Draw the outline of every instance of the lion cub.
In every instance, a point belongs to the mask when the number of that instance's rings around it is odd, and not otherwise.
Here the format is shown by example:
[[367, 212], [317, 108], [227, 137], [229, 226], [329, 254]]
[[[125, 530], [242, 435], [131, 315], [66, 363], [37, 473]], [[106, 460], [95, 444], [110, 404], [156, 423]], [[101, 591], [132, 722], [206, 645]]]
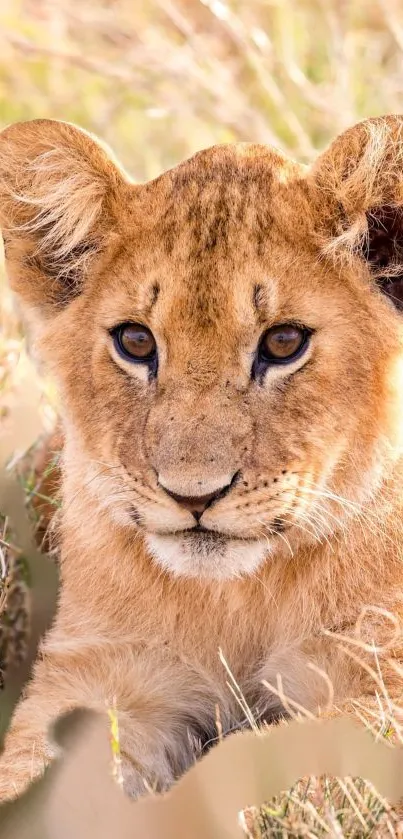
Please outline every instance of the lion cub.
[[0, 797], [14, 797], [52, 758], [54, 750], [46, 735], [52, 718], [80, 704], [102, 710], [115, 700], [119, 716], [126, 788], [135, 797], [150, 784], [165, 790], [215, 737], [216, 707], [225, 732], [244, 725], [244, 712], [228, 688], [220, 649], [257, 720], [270, 722], [301, 708], [314, 713], [376, 700], [378, 664], [393, 708], [401, 693], [403, 569], [401, 427], [402, 406], [403, 200], [403, 118], [389, 117], [363, 122], [345, 133], [308, 169], [268, 147], [246, 144], [217, 146], [203, 151], [148, 184], [134, 184], [103, 145], [71, 124], [42, 120], [12, 125], [0, 135], [0, 217], [10, 283], [23, 303], [42, 359], [58, 383], [64, 408], [63, 509], [60, 528], [62, 587], [57, 619], [44, 642], [27, 694], [17, 709], [0, 765]]

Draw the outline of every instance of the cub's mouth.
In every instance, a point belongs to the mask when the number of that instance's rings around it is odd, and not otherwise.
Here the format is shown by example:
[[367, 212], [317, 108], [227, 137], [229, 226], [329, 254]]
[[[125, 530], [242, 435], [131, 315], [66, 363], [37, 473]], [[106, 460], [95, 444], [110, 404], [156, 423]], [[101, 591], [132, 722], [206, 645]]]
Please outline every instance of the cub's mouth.
[[250, 543], [255, 543], [261, 540], [251, 537], [243, 537], [241, 539], [223, 532], [209, 529], [200, 524], [192, 528], [177, 533], [169, 534], [170, 535], [180, 537], [188, 544], [198, 549], [202, 547], [207, 551], [219, 550], [227, 545], [228, 542], [241, 542], [246, 545]]
[[[283, 542], [291, 551], [287, 537], [282, 532], [293, 526], [293, 518], [284, 514], [290, 506], [290, 486], [286, 485], [287, 494], [283, 500], [277, 488], [280, 479], [276, 476], [276, 495], [269, 496], [267, 502], [269, 515], [262, 514], [259, 504], [265, 492], [264, 487], [259, 485], [252, 490], [252, 501], [244, 502], [244, 493], [240, 487], [239, 497], [231, 504], [231, 499], [223, 501], [240, 478], [240, 473], [236, 473], [231, 482], [227, 482], [225, 489], [201, 496], [180, 496], [162, 486], [165, 496], [157, 495], [156, 502], [169, 495], [174, 504], [154, 507], [149, 515], [140, 513], [132, 507], [130, 519], [141, 529], [145, 544], [155, 563], [167, 572], [177, 577], [226, 580], [253, 575], [266, 560], [281, 551]], [[257, 514], [253, 513], [253, 501], [255, 501]]]
[[270, 551], [267, 539], [235, 538], [223, 533], [207, 529], [200, 524], [193, 528], [169, 534], [146, 534], [146, 543], [155, 561], [163, 568], [176, 576], [215, 580], [231, 579], [250, 575], [259, 567]]

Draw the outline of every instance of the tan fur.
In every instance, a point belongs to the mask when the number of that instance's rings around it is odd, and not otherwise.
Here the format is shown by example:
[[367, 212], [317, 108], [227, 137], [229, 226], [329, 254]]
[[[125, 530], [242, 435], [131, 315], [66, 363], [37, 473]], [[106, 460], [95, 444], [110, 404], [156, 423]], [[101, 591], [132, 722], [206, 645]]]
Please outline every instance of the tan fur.
[[[370, 648], [373, 641], [390, 697], [399, 700], [403, 595], [400, 420], [402, 407], [402, 317], [379, 289], [362, 250], [371, 208], [403, 204], [401, 119], [392, 117], [363, 123], [341, 137], [309, 170], [260, 145], [219, 146], [202, 152], [149, 184], [134, 186], [94, 140], [74, 127], [46, 121], [11, 126], [0, 138], [0, 216], [5, 235], [9, 278], [35, 328], [39, 353], [57, 379], [64, 404], [63, 507], [61, 522], [62, 591], [56, 623], [45, 641], [26, 697], [17, 710], [0, 767], [0, 793], [3, 798], [19, 792], [53, 755], [45, 733], [52, 717], [79, 704], [101, 709], [116, 702], [120, 720], [126, 787], [135, 796], [148, 784], [166, 788], [214, 737], [217, 705], [225, 732], [244, 724], [245, 714], [229, 689], [219, 648], [256, 717], [270, 721], [283, 712], [282, 691], [295, 706], [323, 712], [329, 699], [340, 707], [349, 700], [375, 698], [376, 684], [365, 666], [378, 667]], [[270, 325], [298, 321], [314, 330], [306, 356], [288, 366], [272, 368], [260, 380], [251, 380], [251, 366], [262, 334]], [[151, 329], [159, 346], [158, 378], [118, 357], [107, 331], [125, 320], [143, 323]], [[214, 546], [183, 533], [194, 524], [192, 516], [161, 488], [161, 483], [180, 495], [202, 496], [227, 483], [236, 472], [240, 474], [229, 492], [203, 513], [202, 525], [221, 534]], [[331, 633], [344, 637], [346, 652]]]

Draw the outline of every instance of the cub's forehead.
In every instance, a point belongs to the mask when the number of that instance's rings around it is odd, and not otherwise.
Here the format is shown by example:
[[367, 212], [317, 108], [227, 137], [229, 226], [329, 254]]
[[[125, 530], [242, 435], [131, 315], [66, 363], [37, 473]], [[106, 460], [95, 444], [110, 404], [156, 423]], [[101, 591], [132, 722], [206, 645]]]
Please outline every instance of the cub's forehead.
[[218, 325], [231, 310], [238, 324], [254, 322], [257, 312], [275, 313], [279, 277], [288, 302], [295, 292], [295, 266], [291, 274], [288, 269], [298, 256], [299, 265], [308, 271], [312, 257], [308, 240], [310, 198], [306, 186], [305, 169], [267, 146], [240, 144], [214, 147], [201, 152], [138, 190], [127, 236], [123, 230], [124, 245], [113, 267], [114, 301], [121, 301], [118, 306], [122, 318], [147, 320], [153, 311], [174, 306], [175, 316], [194, 324], [196, 317], [201, 326]]
[[[145, 187], [144, 201], [149, 201], [155, 228], [155, 234], [163, 244], [167, 253], [181, 252], [186, 258], [199, 260], [211, 256], [235, 256], [242, 248], [263, 253], [267, 240], [280, 222], [285, 234], [281, 205], [286, 205], [291, 196], [290, 181], [301, 180], [303, 169], [279, 153], [265, 146], [246, 144], [214, 146], [198, 153]], [[304, 196], [301, 189], [301, 201]]]
[[242, 190], [249, 185], [260, 181], [263, 188], [274, 176], [283, 183], [289, 178], [298, 174], [303, 175], [305, 168], [270, 146], [246, 143], [216, 145], [198, 152], [188, 159], [177, 165], [146, 185], [151, 188], [170, 183], [175, 189], [183, 189], [191, 183], [197, 183], [202, 187], [215, 178], [220, 182], [237, 184]]

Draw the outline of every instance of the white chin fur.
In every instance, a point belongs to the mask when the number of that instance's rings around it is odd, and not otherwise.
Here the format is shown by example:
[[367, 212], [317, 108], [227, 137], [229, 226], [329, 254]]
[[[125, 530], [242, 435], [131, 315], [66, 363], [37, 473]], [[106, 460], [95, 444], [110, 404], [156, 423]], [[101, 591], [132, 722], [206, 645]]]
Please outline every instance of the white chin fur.
[[147, 534], [146, 539], [147, 546], [156, 562], [165, 570], [177, 576], [205, 579], [225, 580], [250, 575], [256, 571], [270, 551], [270, 547], [267, 540], [256, 540], [250, 541], [238, 539], [223, 540], [215, 550], [212, 545], [204, 544], [203, 540], [190, 540], [182, 534], [172, 535]]

